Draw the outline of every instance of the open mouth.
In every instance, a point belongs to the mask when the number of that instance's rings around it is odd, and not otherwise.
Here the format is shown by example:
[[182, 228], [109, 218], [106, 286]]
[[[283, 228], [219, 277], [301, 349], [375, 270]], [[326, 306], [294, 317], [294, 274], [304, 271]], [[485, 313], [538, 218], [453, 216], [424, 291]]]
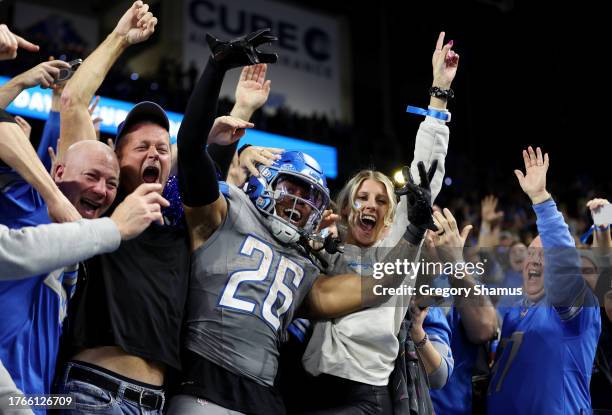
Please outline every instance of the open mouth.
[[287, 208], [283, 210], [283, 212], [288, 220], [293, 224], [296, 225], [298, 224], [302, 216], [300, 212], [294, 209], [288, 208]]
[[94, 217], [97, 211], [101, 206], [101, 204], [86, 198], [81, 198], [79, 202], [82, 208], [82, 215], [86, 217], [86, 218], [90, 218]]
[[367, 232], [371, 232], [374, 228], [376, 225], [377, 220], [375, 216], [373, 215], [361, 213], [359, 220], [359, 224], [362, 229]]
[[159, 175], [160, 172], [158, 168], [154, 166], [150, 166], [145, 168], [142, 176], [144, 182], [147, 183], [155, 183], [158, 181]]
[[542, 276], [542, 272], [541, 271], [531, 270], [528, 273], [528, 277], [530, 281], [533, 278], [538, 278]]

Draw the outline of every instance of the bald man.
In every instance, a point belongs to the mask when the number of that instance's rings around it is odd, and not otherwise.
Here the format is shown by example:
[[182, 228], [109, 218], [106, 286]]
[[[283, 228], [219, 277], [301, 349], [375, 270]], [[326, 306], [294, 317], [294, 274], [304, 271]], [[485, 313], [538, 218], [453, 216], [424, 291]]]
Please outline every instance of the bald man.
[[53, 169], [53, 178], [58, 187], [76, 209], [83, 218], [92, 219], [99, 217], [109, 208], [116, 196], [119, 183], [119, 163], [113, 150], [107, 145], [99, 141], [88, 140], [78, 142], [69, 147], [61, 159], [57, 161]]
[[[119, 177], [119, 165], [113, 151], [106, 145], [92, 141], [75, 144], [69, 148], [54, 169], [53, 178], [49, 176], [28, 140], [11, 116], [0, 109], [0, 224], [13, 229], [50, 223], [51, 221], [62, 222], [84, 218], [93, 220], [103, 214], [115, 199]], [[51, 272], [25, 278], [0, 281], [0, 303], [2, 307], [2, 317], [0, 321], [0, 358], [19, 389], [28, 394], [38, 394], [49, 393], [54, 375], [62, 322], [66, 314], [67, 302], [74, 290], [77, 266], [69, 270], [61, 268]], [[155, 186], [155, 191], [160, 191], [161, 186]]]

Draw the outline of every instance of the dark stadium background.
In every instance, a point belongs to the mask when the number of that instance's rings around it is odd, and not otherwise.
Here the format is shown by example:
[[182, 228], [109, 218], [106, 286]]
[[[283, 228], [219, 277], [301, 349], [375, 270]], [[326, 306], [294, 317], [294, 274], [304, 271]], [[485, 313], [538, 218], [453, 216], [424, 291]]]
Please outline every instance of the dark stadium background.
[[[596, 33], [605, 28], [603, 9], [589, 2], [564, 2], [517, 0], [465, 0], [356, 2], [352, 1], [298, 0], [285, 3], [344, 19], [349, 30], [353, 115], [353, 124], [331, 127], [318, 117], [285, 123], [282, 116], [264, 123], [269, 131], [310, 138], [339, 148], [339, 178], [329, 184], [337, 191], [344, 180], [361, 167], [373, 166], [388, 173], [411, 160], [415, 134], [421, 118], [404, 113], [405, 105], [427, 106], [427, 90], [431, 81], [430, 57], [439, 30], [447, 31], [447, 40], [454, 39], [454, 48], [461, 56], [459, 72], [453, 86], [457, 98], [449, 105], [453, 115], [447, 172], [453, 184], [444, 187], [439, 200], [444, 203], [459, 196], [471, 204], [490, 192], [500, 195], [502, 204], [523, 200], [512, 169], [521, 167], [520, 151], [527, 144], [540, 145], [551, 154], [550, 188], [572, 215], [585, 215], [580, 202], [593, 192], [610, 197], [608, 175], [610, 68], [610, 36]], [[142, 79], [139, 87], [119, 88], [127, 81], [112, 73], [101, 89], [104, 96], [133, 100], [164, 98], [167, 109], [182, 112], [189, 92], [165, 87], [153, 92], [147, 87], [152, 81], [163, 85], [166, 72], [157, 79]], [[90, 16], [103, 15], [105, 8], [121, 3], [127, 7], [131, 2], [106, 0], [34, 2]], [[38, 59], [23, 53], [21, 63], [1, 63], [2, 74], [33, 66]], [[10, 25], [14, 1], [0, 1], [0, 20]], [[129, 50], [116, 66], [120, 66], [146, 44]], [[40, 134], [42, 122], [32, 119], [33, 137]], [[113, 28], [102, 23], [100, 39]], [[156, 42], [157, 32], [149, 42]]]

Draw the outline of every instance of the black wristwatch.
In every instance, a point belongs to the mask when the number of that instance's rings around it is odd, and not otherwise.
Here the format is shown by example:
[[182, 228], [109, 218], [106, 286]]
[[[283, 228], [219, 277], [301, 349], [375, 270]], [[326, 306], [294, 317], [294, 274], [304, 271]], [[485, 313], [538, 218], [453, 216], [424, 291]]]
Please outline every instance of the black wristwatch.
[[442, 99], [449, 100], [454, 98], [454, 92], [451, 88], [447, 89], [442, 89], [438, 87], [434, 86], [432, 86], [429, 90], [429, 92], [430, 96]]

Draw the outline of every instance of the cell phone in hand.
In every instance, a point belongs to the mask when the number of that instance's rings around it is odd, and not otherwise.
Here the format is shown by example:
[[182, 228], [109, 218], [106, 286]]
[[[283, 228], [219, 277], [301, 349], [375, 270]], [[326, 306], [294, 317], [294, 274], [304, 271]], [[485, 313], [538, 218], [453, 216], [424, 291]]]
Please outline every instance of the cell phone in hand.
[[607, 204], [592, 212], [593, 221], [595, 225], [605, 225], [612, 224], [612, 204]]
[[82, 63], [82, 59], [78, 58], [80, 59], [76, 59], [69, 62], [70, 68], [62, 68], [59, 73], [58, 78], [55, 79], [54, 83], [60, 83], [66, 81], [71, 78], [74, 73]]

